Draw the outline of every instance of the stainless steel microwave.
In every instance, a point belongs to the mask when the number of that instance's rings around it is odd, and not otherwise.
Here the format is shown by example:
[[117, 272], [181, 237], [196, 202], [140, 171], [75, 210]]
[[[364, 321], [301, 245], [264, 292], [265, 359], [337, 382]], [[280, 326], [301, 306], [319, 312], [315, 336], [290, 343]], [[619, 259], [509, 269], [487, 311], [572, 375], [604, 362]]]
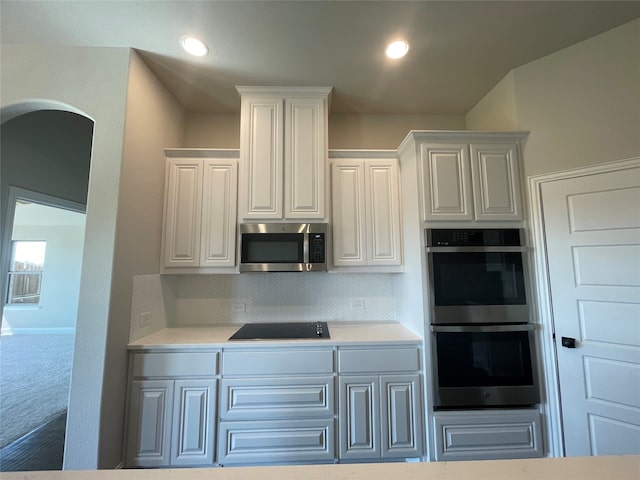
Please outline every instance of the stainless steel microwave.
[[319, 223], [253, 223], [251, 224], [240, 224], [240, 272], [288, 272], [327, 271], [328, 224]]

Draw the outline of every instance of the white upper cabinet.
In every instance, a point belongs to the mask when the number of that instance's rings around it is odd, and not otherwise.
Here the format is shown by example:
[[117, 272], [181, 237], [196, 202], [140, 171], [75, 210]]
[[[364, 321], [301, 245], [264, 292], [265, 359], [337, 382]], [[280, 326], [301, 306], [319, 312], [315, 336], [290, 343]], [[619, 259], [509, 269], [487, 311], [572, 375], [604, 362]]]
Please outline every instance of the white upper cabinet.
[[526, 135], [522, 132], [425, 132], [411, 132], [399, 149], [401, 159], [415, 158], [419, 180], [421, 215], [423, 222], [446, 221], [523, 221], [519, 146], [519, 142]]
[[174, 158], [168, 160], [166, 169], [164, 227], [164, 265], [169, 266], [195, 267], [199, 265], [202, 200], [202, 191], [203, 167], [201, 159]]
[[522, 220], [522, 207], [520, 187], [519, 159], [516, 144], [507, 144], [498, 143], [494, 144], [470, 144], [474, 200], [474, 211], [476, 220]]
[[235, 265], [236, 245], [236, 213], [237, 165], [236, 152], [230, 151], [198, 150], [167, 151], [163, 248], [163, 264], [166, 273], [183, 273], [179, 268], [186, 268], [185, 272], [193, 273], [194, 269], [210, 269], [202, 271], [213, 273], [220, 268], [233, 269]]
[[245, 221], [294, 219], [316, 221], [326, 221], [328, 196], [327, 191], [327, 154], [328, 106], [331, 87], [236, 87], [241, 96], [240, 183], [240, 218]]
[[[399, 267], [402, 263], [398, 162], [396, 156], [392, 158], [333, 158], [331, 165], [332, 172], [333, 252], [333, 264], [337, 267], [357, 266]], [[348, 151], [340, 151], [337, 155], [349, 157]], [[361, 156], [370, 152], [355, 152]]]
[[472, 184], [468, 148], [467, 144], [422, 144], [421, 149], [421, 155], [419, 163], [419, 176], [423, 193], [422, 200], [423, 221], [442, 220], [473, 220], [472, 201]]

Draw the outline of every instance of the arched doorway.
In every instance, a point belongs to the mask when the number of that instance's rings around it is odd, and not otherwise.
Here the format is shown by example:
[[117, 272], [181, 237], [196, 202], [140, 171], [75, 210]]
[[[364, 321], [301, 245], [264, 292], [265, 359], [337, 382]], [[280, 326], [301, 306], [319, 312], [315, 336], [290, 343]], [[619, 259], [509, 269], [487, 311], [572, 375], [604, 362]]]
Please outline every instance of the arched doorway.
[[[2, 108], [1, 162], [2, 238], [1, 260], [2, 290], [3, 299], [1, 308], [4, 313], [9, 284], [8, 280], [14, 242], [12, 235], [16, 207], [29, 202], [49, 207], [67, 210], [85, 211], [86, 205], [93, 133], [93, 121], [74, 108], [57, 102], [33, 101]], [[24, 343], [33, 346], [35, 338], [48, 331], [32, 321], [17, 327], [25, 335], [33, 325], [39, 333]], [[48, 349], [65, 359], [46, 358], [39, 361], [68, 362], [70, 370], [71, 352], [59, 349]], [[16, 469], [23, 470], [52, 468], [50, 459], [48, 464], [20, 464]], [[59, 449], [51, 453], [60, 457], [52, 465], [62, 468], [62, 453]], [[4, 450], [2, 471], [12, 467]], [[66, 397], [68, 400], [68, 380], [62, 373], [66, 367], [61, 364], [60, 377], [66, 383]], [[19, 416], [3, 410], [0, 402], [0, 416], [12, 418]], [[29, 388], [42, 395], [37, 382], [29, 382]], [[7, 331], [16, 330], [16, 323], [5, 329], [6, 318], [3, 314], [3, 329]], [[76, 253], [81, 259], [82, 249], [74, 238]], [[62, 288], [57, 295], [77, 295]], [[69, 349], [73, 349], [73, 340], [64, 339]], [[65, 231], [67, 235], [70, 230], [58, 225], [58, 231]], [[28, 362], [32, 355], [24, 353], [24, 362]], [[25, 428], [33, 428], [33, 421], [25, 423]], [[64, 442], [64, 419], [62, 437], [57, 443]], [[38, 307], [42, 312], [46, 310], [43, 298], [43, 305]], [[13, 428], [13, 438], [21, 430]], [[4, 341], [2, 347], [9, 346], [10, 342]], [[58, 394], [65, 394], [63, 388], [58, 390]], [[54, 216], [54, 210], [51, 210], [47, 215]], [[74, 312], [77, 316], [77, 299]], [[56, 340], [56, 345], [64, 343]], [[39, 460], [46, 460], [39, 455]], [[17, 197], [15, 191], [21, 192]], [[50, 218], [46, 223], [52, 223]], [[66, 223], [69, 219], [60, 221]]]

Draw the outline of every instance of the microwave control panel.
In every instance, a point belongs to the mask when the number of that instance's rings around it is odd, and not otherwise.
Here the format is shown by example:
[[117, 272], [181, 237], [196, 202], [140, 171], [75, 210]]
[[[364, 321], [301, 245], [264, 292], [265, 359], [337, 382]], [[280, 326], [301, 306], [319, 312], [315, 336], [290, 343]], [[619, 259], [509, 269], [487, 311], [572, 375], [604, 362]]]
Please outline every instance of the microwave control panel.
[[309, 233], [309, 263], [325, 263], [325, 233]]

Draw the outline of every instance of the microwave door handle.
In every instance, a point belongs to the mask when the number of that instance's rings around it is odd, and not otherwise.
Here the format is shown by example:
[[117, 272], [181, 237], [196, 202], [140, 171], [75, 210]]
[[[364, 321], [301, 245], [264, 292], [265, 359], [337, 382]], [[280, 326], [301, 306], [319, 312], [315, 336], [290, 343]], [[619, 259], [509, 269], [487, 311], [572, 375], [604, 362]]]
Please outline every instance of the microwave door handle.
[[306, 266], [310, 264], [309, 257], [309, 234], [307, 233], [303, 233], [303, 262]]

